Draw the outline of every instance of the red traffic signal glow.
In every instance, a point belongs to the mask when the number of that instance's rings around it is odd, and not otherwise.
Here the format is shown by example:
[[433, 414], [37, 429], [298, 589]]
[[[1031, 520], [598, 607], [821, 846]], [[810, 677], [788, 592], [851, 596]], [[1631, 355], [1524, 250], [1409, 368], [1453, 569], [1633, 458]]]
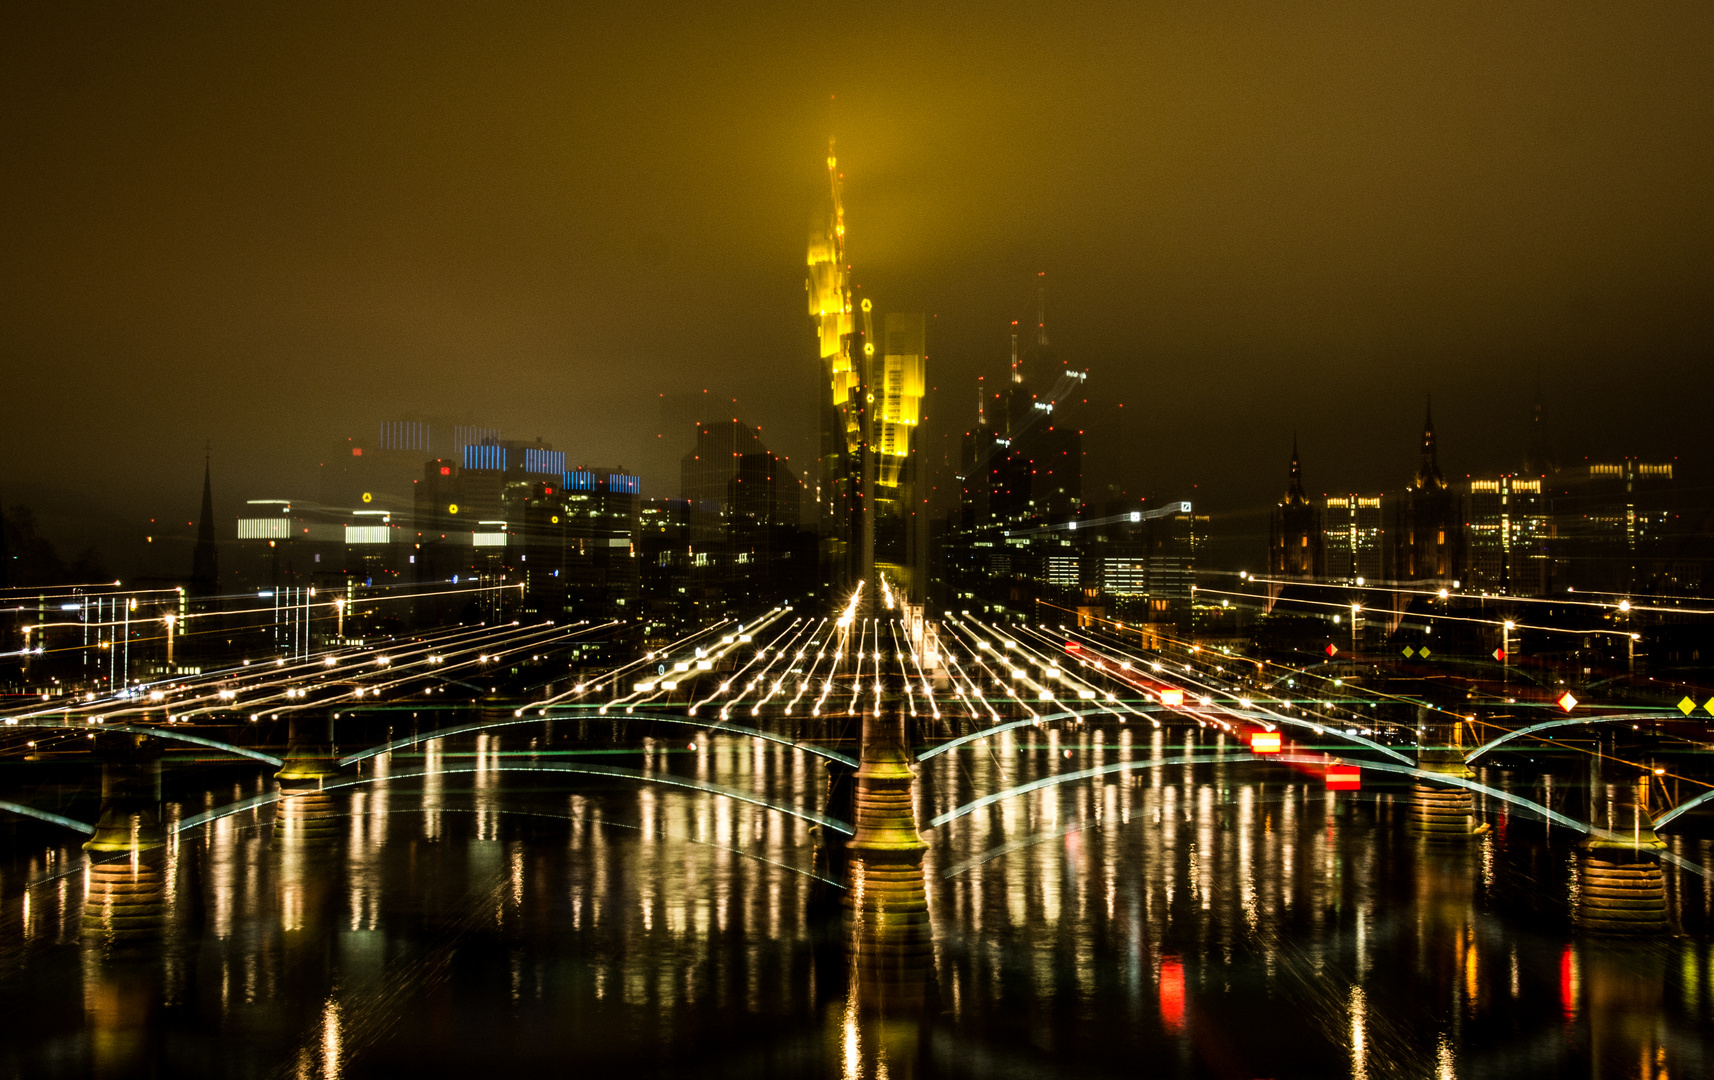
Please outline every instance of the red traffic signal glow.
[[1250, 747], [1253, 753], [1259, 754], [1280, 752], [1282, 742], [1281, 735], [1277, 732], [1257, 731], [1250, 736]]
[[1331, 765], [1327, 767], [1325, 777], [1327, 790], [1361, 790], [1361, 771], [1358, 766], [1348, 765]]

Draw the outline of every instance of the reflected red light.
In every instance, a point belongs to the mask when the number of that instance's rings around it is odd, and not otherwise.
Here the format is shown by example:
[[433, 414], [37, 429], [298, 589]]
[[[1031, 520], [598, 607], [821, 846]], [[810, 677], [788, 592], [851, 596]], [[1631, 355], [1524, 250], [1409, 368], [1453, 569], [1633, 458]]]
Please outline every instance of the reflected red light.
[[1567, 943], [1563, 949], [1560, 967], [1560, 986], [1564, 1018], [1568, 1022], [1574, 1021], [1576, 1015], [1578, 982], [1574, 949], [1572, 943]]
[[1259, 731], [1252, 734], [1250, 738], [1250, 744], [1253, 753], [1279, 753], [1281, 749], [1281, 735], [1276, 732]]
[[1159, 1001], [1162, 1020], [1169, 1033], [1176, 1034], [1182, 1031], [1185, 1011], [1185, 986], [1182, 959], [1176, 956], [1164, 956], [1161, 961], [1159, 985]]
[[446, 466], [442, 466], [439, 471], [441, 475], [446, 476], [450, 476], [450, 467]]
[[1326, 771], [1326, 786], [1328, 790], [1361, 790], [1361, 771], [1358, 766], [1346, 765], [1330, 765]]

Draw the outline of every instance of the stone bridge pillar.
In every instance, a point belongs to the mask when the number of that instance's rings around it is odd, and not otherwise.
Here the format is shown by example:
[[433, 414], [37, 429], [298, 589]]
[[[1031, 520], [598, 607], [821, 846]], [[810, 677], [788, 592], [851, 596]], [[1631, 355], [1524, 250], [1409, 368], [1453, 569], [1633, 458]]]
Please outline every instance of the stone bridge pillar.
[[871, 711], [863, 717], [861, 763], [855, 775], [853, 798], [855, 835], [847, 844], [849, 860], [848, 908], [853, 987], [864, 1007], [873, 1010], [920, 1010], [925, 1002], [933, 963], [931, 933], [922, 863], [926, 845], [918, 834], [913, 801], [915, 772], [905, 745], [902, 720], [895, 701], [884, 701], [877, 716]]
[[334, 748], [334, 720], [332, 711], [323, 710], [317, 712], [291, 715], [288, 722], [288, 745], [284, 762], [276, 775], [283, 788], [320, 787], [325, 780], [337, 775], [338, 770]]
[[[1413, 786], [1410, 819], [1413, 830], [1431, 840], [1462, 841], [1487, 831], [1488, 825], [1476, 821], [1473, 793], [1469, 789], [1450, 783], [1436, 783], [1419, 779]], [[1474, 779], [1474, 772], [1464, 763], [1463, 727], [1458, 720], [1438, 711], [1419, 708], [1417, 720], [1421, 731], [1417, 753], [1417, 769], [1462, 780]]]
[[[1578, 886], [1574, 918], [1579, 928], [1592, 933], [1628, 936], [1665, 933], [1669, 928], [1665, 888], [1660, 856], [1666, 847], [1652, 828], [1650, 790], [1651, 776], [1647, 774], [1599, 786], [1611, 793], [1604, 814], [1591, 814], [1592, 823], [1603, 828], [1604, 835], [1592, 835], [1581, 844], [1578, 856]], [[1604, 801], [1592, 798], [1592, 806]]]
[[145, 735], [102, 735], [102, 804], [94, 835], [83, 846], [91, 854], [82, 920], [84, 933], [116, 940], [154, 937], [160, 933], [164, 922], [165, 878], [158, 853], [166, 846], [166, 834], [161, 822], [161, 774], [158, 750]]

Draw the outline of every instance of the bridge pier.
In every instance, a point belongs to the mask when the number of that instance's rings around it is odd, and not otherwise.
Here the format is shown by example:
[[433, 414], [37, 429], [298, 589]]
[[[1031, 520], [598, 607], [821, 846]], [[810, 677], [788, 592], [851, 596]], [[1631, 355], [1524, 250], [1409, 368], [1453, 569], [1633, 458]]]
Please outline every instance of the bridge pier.
[[[1488, 831], [1488, 824], [1476, 822], [1473, 793], [1469, 789], [1449, 783], [1441, 784], [1419, 780], [1413, 786], [1409, 820], [1413, 830], [1430, 840], [1459, 842]], [[1465, 763], [1460, 724], [1443, 720], [1444, 714], [1419, 709], [1418, 720], [1424, 734], [1417, 753], [1417, 769], [1464, 780], [1474, 779], [1474, 772]]]
[[283, 787], [321, 786], [324, 781], [339, 774], [333, 744], [333, 714], [329, 711], [314, 715], [294, 715], [288, 719], [288, 746], [282, 765], [276, 776]]
[[1575, 919], [1578, 928], [1596, 934], [1629, 936], [1661, 934], [1669, 929], [1665, 886], [1660, 857], [1666, 847], [1649, 824], [1649, 778], [1646, 774], [1635, 781], [1632, 808], [1634, 817], [1632, 838], [1590, 837], [1581, 844], [1578, 854], [1578, 889]]
[[[102, 764], [102, 802], [95, 833], [83, 846], [91, 855], [81, 922], [84, 933], [114, 940], [156, 937], [162, 931], [165, 911], [165, 876], [157, 858], [151, 856], [166, 846], [166, 835], [161, 823], [161, 774], [159, 756], [144, 736], [119, 736], [120, 742], [105, 749], [110, 756]], [[128, 853], [130, 858], [114, 857]]]
[[902, 720], [893, 702], [886, 702], [876, 715], [867, 712], [863, 719], [861, 760], [853, 790], [854, 836], [846, 845], [849, 861], [848, 911], [853, 990], [866, 1011], [918, 1011], [926, 1004], [933, 961], [932, 940], [922, 862], [926, 847], [917, 830], [913, 800], [915, 773], [905, 744]]

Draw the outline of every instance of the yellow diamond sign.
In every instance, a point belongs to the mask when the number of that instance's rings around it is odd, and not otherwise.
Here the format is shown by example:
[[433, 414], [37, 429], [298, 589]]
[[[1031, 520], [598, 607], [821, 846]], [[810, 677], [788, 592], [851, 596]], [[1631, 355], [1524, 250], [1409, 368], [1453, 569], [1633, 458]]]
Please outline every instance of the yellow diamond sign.
[[1681, 713], [1687, 716], [1691, 714], [1697, 707], [1696, 702], [1687, 695], [1678, 703], [1677, 707]]
[[1709, 700], [1703, 704], [1703, 708], [1712, 715], [1714, 715], [1714, 696], [1711, 696]]
[[1408, 645], [1403, 648], [1403, 655], [1408, 658], [1414, 656], [1415, 650], [1410, 646]]
[[1562, 709], [1568, 713], [1572, 711], [1577, 704], [1577, 700], [1568, 690], [1558, 699], [1558, 703]]
[[1427, 646], [1423, 646], [1419, 651], [1419, 657], [1426, 659], [1430, 656], [1430, 650]]

